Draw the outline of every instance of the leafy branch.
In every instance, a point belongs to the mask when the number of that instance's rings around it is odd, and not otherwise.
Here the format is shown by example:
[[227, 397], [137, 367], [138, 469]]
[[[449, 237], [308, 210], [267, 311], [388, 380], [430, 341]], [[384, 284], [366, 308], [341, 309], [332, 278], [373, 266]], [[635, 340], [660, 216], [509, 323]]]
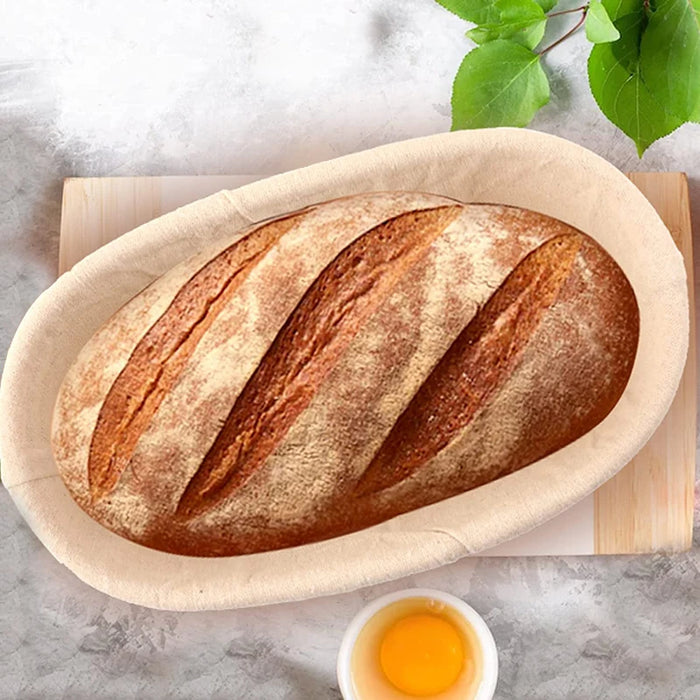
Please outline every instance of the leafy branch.
[[[477, 46], [465, 56], [454, 79], [452, 98], [452, 129], [527, 125], [539, 109], [549, 101], [549, 84], [541, 59], [584, 26], [586, 39], [593, 44], [588, 60], [588, 80], [593, 95], [603, 114], [635, 142], [640, 157], [652, 143], [688, 121], [700, 122], [700, 0], [592, 0], [578, 7], [553, 11], [558, 0], [436, 0], [445, 8], [474, 25], [466, 34]], [[540, 48], [550, 18], [569, 14], [580, 15], [571, 28], [545, 48]]]
[[[580, 9], [582, 13], [580, 20], [567, 32], [553, 43], [544, 49], [538, 52], [541, 57], [543, 55], [563, 42], [575, 33], [585, 23], [589, 8], [589, 6], [585, 6]], [[550, 17], [554, 16], [558, 13], [553, 13], [548, 16]], [[564, 14], [567, 12], [563, 12], [560, 14]]]

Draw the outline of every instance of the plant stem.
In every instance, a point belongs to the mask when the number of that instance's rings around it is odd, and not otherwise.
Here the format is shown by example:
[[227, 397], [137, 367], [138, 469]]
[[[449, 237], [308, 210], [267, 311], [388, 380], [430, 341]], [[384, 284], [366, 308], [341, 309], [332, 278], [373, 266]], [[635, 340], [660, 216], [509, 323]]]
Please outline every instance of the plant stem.
[[566, 10], [563, 10], [547, 14], [548, 19], [549, 18], [562, 15], [569, 14], [585, 10], [588, 8], [588, 4], [579, 7]]
[[574, 27], [553, 43], [544, 49], [537, 53], [541, 56], [545, 54], [575, 33], [583, 24], [585, 20], [588, 8], [587, 5], [582, 8], [578, 8], [582, 11], [582, 15], [580, 19]]

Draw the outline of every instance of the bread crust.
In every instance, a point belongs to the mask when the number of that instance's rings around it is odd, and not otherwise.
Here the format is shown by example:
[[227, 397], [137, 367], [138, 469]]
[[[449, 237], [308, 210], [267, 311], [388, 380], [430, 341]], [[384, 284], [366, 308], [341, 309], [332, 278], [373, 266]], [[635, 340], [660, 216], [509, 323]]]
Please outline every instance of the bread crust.
[[581, 236], [572, 233], [557, 236], [547, 241], [531, 252], [519, 263], [459, 335], [439, 361], [394, 425], [354, 490], [358, 496], [375, 493], [402, 481], [437, 455], [473, 418], [512, 373], [547, 310], [553, 305], [570, 273], [575, 258], [581, 246]]
[[399, 215], [380, 224], [361, 236], [343, 250], [323, 271], [311, 286], [287, 320], [234, 404], [213, 444], [180, 499], [176, 513], [182, 517], [191, 517], [209, 509], [244, 485], [271, 453], [303, 410], [308, 406], [318, 388], [361, 326], [398, 282], [427, 251], [430, 245], [459, 213], [458, 206], [444, 206]]
[[91, 499], [95, 501], [105, 496], [113, 489], [129, 462], [135, 446], [165, 396], [177, 380], [201, 338], [255, 266], [270, 249], [305, 213], [301, 213], [270, 222], [255, 229], [235, 243], [229, 246], [193, 274], [179, 291], [165, 312], [141, 339], [109, 391], [100, 410], [90, 446], [88, 469]]
[[[52, 441], [58, 469], [75, 501], [104, 527], [142, 544], [182, 555], [223, 556], [271, 550], [345, 534], [465, 491], [526, 466], [582, 436], [611, 411], [627, 384], [638, 345], [639, 316], [634, 292], [620, 268], [594, 240], [559, 221], [527, 210], [493, 205], [462, 205], [440, 196], [396, 192], [359, 195], [316, 206], [297, 216], [286, 215], [282, 231], [277, 220], [231, 235], [212, 250], [176, 267], [130, 301], [89, 341], [64, 379], [55, 408]], [[159, 359], [129, 371], [140, 345], [193, 278], [224, 251], [240, 248], [266, 226], [270, 233], [246, 272], [168, 378], [158, 405], [125, 428], [108, 401], [121, 376], [130, 371], [136, 393], [164, 366]], [[373, 253], [381, 289], [361, 313], [343, 315], [330, 361], [323, 361], [319, 337], [294, 340], [341, 306], [333, 303], [362, 281], [350, 265], [333, 265], [347, 250], [358, 250], [369, 233], [397, 218], [424, 220], [425, 239], [415, 238], [409, 264], [385, 272], [378, 250]], [[197, 475], [213, 445], [234, 442], [256, 402], [249, 396], [272, 398], [291, 383], [283, 375], [291, 367], [315, 369], [298, 384], [305, 399], [280, 423], [253, 420], [243, 460], [230, 462], [211, 497], [182, 497], [201, 490]], [[462, 388], [444, 368], [449, 366], [474, 375]], [[309, 295], [325, 270], [328, 293]], [[450, 212], [449, 218], [430, 227], [430, 211]], [[93, 464], [114, 464], [115, 451], [124, 457], [113, 472]], [[303, 363], [282, 361], [290, 353], [305, 357]]]

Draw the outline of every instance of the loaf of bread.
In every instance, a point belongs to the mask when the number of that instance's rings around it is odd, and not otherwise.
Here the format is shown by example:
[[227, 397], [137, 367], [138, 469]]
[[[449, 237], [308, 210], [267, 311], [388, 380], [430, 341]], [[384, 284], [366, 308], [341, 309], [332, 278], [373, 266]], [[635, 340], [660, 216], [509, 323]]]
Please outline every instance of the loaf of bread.
[[219, 245], [175, 267], [128, 302], [88, 341], [64, 379], [53, 414], [52, 443], [58, 470], [74, 500], [99, 523], [132, 541], [168, 552], [199, 556], [228, 556], [290, 547], [350, 533], [474, 488], [518, 470], [572, 442], [597, 425], [612, 410], [627, 384], [637, 349], [639, 317], [635, 294], [620, 267], [592, 238], [559, 221], [528, 210], [488, 204], [467, 205], [435, 195], [395, 192], [357, 195], [317, 205], [237, 231], [223, 231]]

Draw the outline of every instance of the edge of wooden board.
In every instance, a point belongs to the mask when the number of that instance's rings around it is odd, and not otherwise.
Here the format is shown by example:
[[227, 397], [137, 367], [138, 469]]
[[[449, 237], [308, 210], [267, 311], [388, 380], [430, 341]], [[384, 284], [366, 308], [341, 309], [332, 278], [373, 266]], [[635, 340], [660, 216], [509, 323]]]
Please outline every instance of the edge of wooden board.
[[[161, 215], [174, 210], [183, 205], [212, 194], [223, 189], [234, 189], [264, 176], [242, 175], [105, 177], [87, 178], [72, 177], [64, 179], [59, 248], [59, 275], [68, 270], [85, 256], [124, 233]], [[73, 204], [70, 208], [65, 205], [69, 201]]]
[[696, 411], [697, 401], [695, 313], [692, 229], [687, 177], [682, 173], [630, 173], [629, 177], [653, 205], [666, 225], [683, 256], [688, 280], [690, 312], [690, 338], [688, 356], [678, 391], [666, 417], [648, 443], [629, 464], [610, 480], [597, 489], [594, 495], [594, 513], [595, 553], [600, 554], [637, 553], [655, 551], [677, 552], [691, 548], [692, 542], [696, 441]]
[[[114, 239], [116, 231], [127, 232], [143, 223], [163, 214], [160, 199], [160, 177], [137, 177], [93, 178], [68, 178], [64, 180], [59, 247], [59, 275], [68, 270], [78, 261], [91, 252]], [[79, 216], [68, 219], [64, 214], [66, 202], [69, 198], [80, 203]], [[126, 197], [134, 204], [130, 207], [122, 207], [121, 203]], [[70, 227], [71, 235], [66, 234]]]

